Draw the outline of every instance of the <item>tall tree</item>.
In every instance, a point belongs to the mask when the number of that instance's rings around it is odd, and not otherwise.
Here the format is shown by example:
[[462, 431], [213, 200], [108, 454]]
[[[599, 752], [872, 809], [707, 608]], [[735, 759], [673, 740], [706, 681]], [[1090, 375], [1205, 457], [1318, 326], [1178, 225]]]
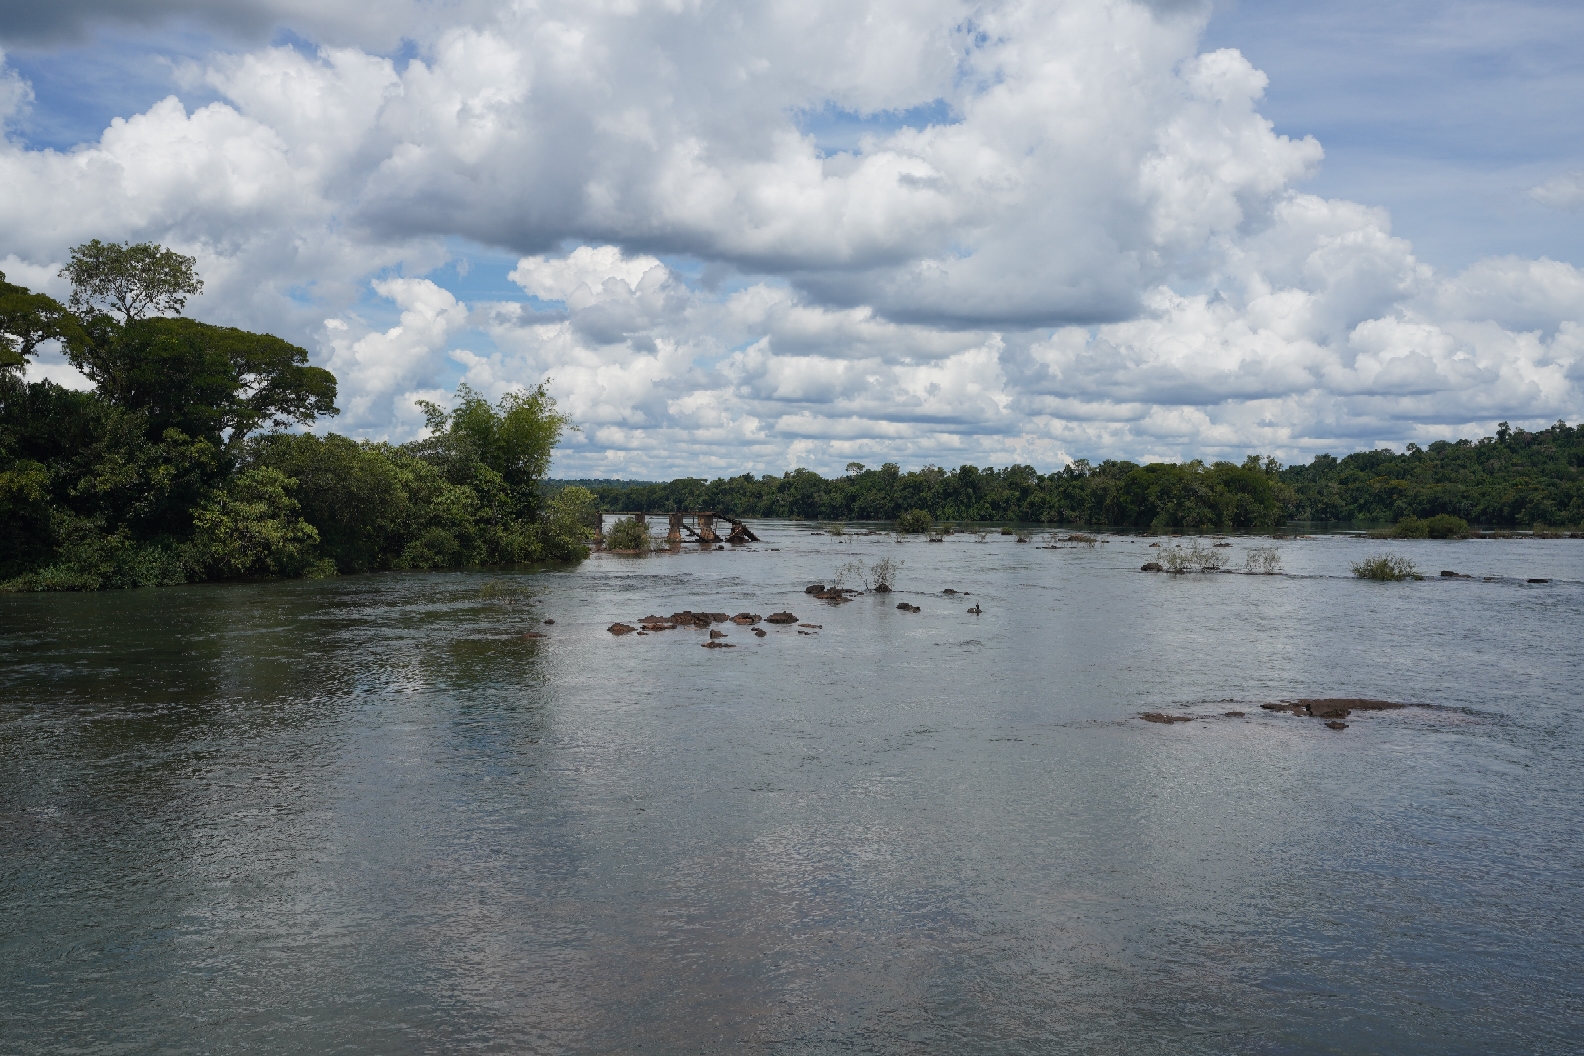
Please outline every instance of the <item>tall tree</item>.
[[7, 282], [4, 273], [0, 271], [0, 376], [20, 376], [28, 358], [34, 355], [39, 345], [50, 340], [72, 341], [81, 335], [81, 329], [76, 320], [66, 308], [50, 297]]
[[87, 338], [67, 345], [71, 363], [94, 382], [102, 396], [116, 406], [148, 414], [149, 434], [155, 438], [174, 427], [189, 436], [224, 440], [231, 449], [263, 425], [309, 424], [321, 416], [335, 415], [336, 379], [328, 370], [308, 365], [307, 351], [274, 336], [207, 324], [184, 318], [138, 319], [121, 326], [104, 326], [102, 315], [86, 328]]
[[152, 243], [105, 243], [96, 239], [71, 249], [69, 264], [59, 273], [71, 282], [73, 289], [69, 306], [84, 317], [106, 311], [118, 313], [122, 323], [130, 323], [149, 314], [181, 313], [188, 297], [202, 292], [203, 284], [195, 271], [196, 260]]

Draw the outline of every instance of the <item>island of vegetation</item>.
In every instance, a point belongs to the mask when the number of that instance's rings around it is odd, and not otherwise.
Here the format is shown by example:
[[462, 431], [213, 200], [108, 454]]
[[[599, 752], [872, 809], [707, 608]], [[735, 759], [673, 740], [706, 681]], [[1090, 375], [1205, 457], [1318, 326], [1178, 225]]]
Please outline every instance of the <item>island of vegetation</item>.
[[[0, 590], [84, 590], [218, 580], [321, 576], [380, 569], [427, 569], [576, 560], [586, 556], [593, 497], [582, 488], [565, 488], [546, 499], [542, 486], [554, 448], [569, 423], [542, 384], [491, 404], [464, 387], [451, 410], [425, 403], [429, 437], [401, 446], [291, 430], [336, 414], [336, 378], [309, 363], [306, 351], [274, 336], [212, 325], [176, 315], [201, 287], [192, 259], [154, 245], [105, 244], [96, 240], [73, 250], [63, 274], [73, 286], [69, 305], [0, 279]], [[25, 365], [46, 342], [58, 342], [73, 365], [94, 383], [92, 392], [24, 380]]]

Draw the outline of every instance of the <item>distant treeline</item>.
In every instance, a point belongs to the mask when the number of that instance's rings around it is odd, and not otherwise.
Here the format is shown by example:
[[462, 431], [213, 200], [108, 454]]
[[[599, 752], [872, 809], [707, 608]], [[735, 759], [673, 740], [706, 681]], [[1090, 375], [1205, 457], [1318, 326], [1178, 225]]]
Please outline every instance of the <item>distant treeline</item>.
[[997, 470], [966, 465], [952, 471], [929, 465], [906, 473], [890, 462], [874, 470], [852, 463], [843, 477], [827, 478], [805, 469], [758, 477], [749, 474], [710, 481], [691, 477], [660, 483], [583, 481], [606, 511], [710, 510], [741, 517], [785, 517], [815, 520], [893, 520], [916, 508], [943, 522], [998, 521], [1195, 530], [1265, 528], [1292, 521], [1390, 523], [1405, 518], [1449, 514], [1477, 524], [1501, 527], [1584, 524], [1584, 428], [1560, 423], [1541, 431], [1512, 430], [1503, 422], [1493, 438], [1436, 442], [1423, 449], [1411, 443], [1402, 455], [1388, 451], [1357, 452], [1340, 459], [1322, 454], [1307, 465], [1280, 466], [1275, 459], [1250, 456], [1242, 462], [1137, 463], [1109, 460], [1093, 466], [1083, 459], [1048, 475], [1021, 464]]

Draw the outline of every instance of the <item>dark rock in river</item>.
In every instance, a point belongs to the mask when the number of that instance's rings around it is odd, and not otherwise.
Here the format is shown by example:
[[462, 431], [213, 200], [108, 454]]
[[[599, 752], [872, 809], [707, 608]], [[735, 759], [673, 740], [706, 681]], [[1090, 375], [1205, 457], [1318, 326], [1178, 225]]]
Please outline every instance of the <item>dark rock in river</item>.
[[542, 622], [546, 625], [554, 625], [556, 621], [550, 618], [548, 618]]
[[773, 613], [766, 618], [766, 622], [774, 624], [795, 624], [797, 621], [797, 617], [789, 612], [784, 612]]
[[1287, 702], [1279, 702], [1275, 703], [1264, 703], [1259, 706], [1264, 710], [1291, 713], [1294, 714], [1306, 714], [1306, 709], [1302, 704]]
[[763, 629], [758, 627], [753, 627], [753, 633], [755, 636], [762, 637], [766, 636], [767, 632]]
[[879, 593], [888, 593], [892, 592], [892, 588], [888, 584], [881, 582], [874, 587], [874, 592]]
[[1234, 711], [1227, 711], [1223, 713], [1223, 717], [1245, 717], [1245, 712], [1233, 710]]
[[1306, 710], [1308, 714], [1319, 718], [1344, 717], [1351, 711], [1377, 711], [1402, 709], [1408, 705], [1389, 701], [1364, 698], [1303, 698], [1289, 703]]
[[1343, 730], [1348, 728], [1348, 724], [1344, 722], [1332, 720], [1325, 723], [1328, 728], [1335, 730]]
[[744, 612], [737, 615], [731, 618], [731, 622], [740, 625], [751, 625], [760, 622], [761, 617], [755, 614]]
[[726, 633], [721, 631], [712, 629], [709, 633], [710, 640], [719, 639], [727, 637]]
[[629, 625], [618, 622], [609, 626], [608, 631], [615, 635], [624, 635], [632, 632], [636, 629]]
[[807, 623], [799, 623], [798, 626], [804, 628], [816, 630], [822, 629], [822, 625]]
[[1163, 566], [1157, 562], [1147, 562], [1141, 566], [1141, 571], [1146, 572], [1163, 572]]
[[733, 644], [717, 640], [711, 640], [701, 644], [701, 647], [708, 648], [735, 648]]
[[1140, 716], [1143, 720], [1154, 723], [1165, 724], [1179, 723], [1192, 721], [1193, 716], [1174, 716], [1159, 712], [1152, 712], [1150, 713], [1145, 713]]
[[946, 588], [941, 592], [948, 596], [955, 595], [959, 592], [952, 588]]
[[814, 595], [822, 593], [826, 591], [826, 586], [822, 584], [814, 584], [805, 588], [805, 593], [808, 594]]
[[1530, 584], [1548, 584], [1550, 579], [1541, 578], [1530, 578], [1526, 581]]

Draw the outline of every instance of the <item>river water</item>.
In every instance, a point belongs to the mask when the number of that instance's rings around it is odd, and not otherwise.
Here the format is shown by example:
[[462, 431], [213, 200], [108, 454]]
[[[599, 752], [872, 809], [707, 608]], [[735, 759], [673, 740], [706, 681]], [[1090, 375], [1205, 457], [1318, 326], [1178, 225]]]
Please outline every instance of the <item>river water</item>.
[[[1285, 575], [1144, 575], [1150, 539], [1113, 536], [1091, 548], [955, 535], [936, 545], [761, 522], [758, 546], [643, 558], [600, 555], [571, 571], [369, 575], [327, 581], [0, 598], [0, 1050], [22, 1053], [443, 1052], [1578, 1053], [1584, 1014], [1584, 643], [1584, 543], [1564, 540], [1371, 543], [1345, 537], [1232, 541], [1232, 566], [1252, 544], [1279, 546]], [[816, 628], [726, 629], [732, 649], [705, 649], [701, 628], [614, 637], [607, 625], [683, 610], [791, 612]], [[833, 605], [804, 595], [846, 563], [900, 560], [895, 592]], [[1412, 707], [1350, 716], [1345, 730], [1257, 706], [1287, 697], [1383, 697]], [[1382, 549], [1412, 557], [1431, 578], [1397, 584], [1353, 580], [1348, 564]], [[1150, 710], [1201, 717], [1169, 726], [1140, 720]]]

